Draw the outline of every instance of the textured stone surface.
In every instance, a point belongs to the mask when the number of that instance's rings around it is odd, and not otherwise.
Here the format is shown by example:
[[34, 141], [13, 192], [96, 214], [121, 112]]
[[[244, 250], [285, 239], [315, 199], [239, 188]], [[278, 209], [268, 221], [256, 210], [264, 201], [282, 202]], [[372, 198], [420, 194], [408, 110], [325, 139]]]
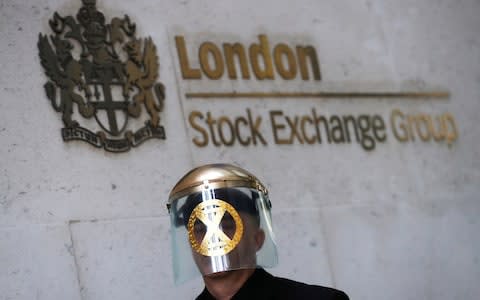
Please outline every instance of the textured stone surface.
[[[316, 209], [301, 208], [303, 209], [294, 209], [287, 211], [276, 211], [273, 215], [273, 224], [279, 252], [279, 265], [269, 271], [276, 276], [290, 278], [307, 283], [328, 286], [332, 286], [333, 282], [331, 276], [331, 268], [322, 219], [320, 217], [320, 211]], [[296, 226], [289, 226], [292, 221], [295, 222]]]
[[[352, 299], [479, 299], [479, 232], [480, 132], [477, 128], [480, 105], [480, 37], [480, 2], [473, 0], [384, 1], [378, 0], [292, 1], [132, 1], [97, 0], [97, 6], [108, 19], [128, 14], [137, 25], [137, 37], [151, 36], [156, 45], [160, 61], [160, 80], [166, 87], [165, 109], [160, 115], [167, 137], [166, 141], [149, 141], [127, 153], [115, 155], [78, 142], [64, 143], [61, 137], [61, 114], [54, 111], [45, 96], [43, 85], [47, 79], [39, 61], [37, 45], [38, 33], [50, 33], [48, 21], [56, 10], [62, 15], [75, 15], [82, 1], [49, 0], [41, 4], [29, 1], [0, 1], [0, 270], [0, 299], [190, 299], [202, 289], [200, 278], [176, 288], [172, 280], [167, 215], [165, 204], [171, 187], [190, 168], [203, 163], [226, 162], [241, 165], [256, 175], [269, 187], [279, 246], [280, 264], [271, 273], [311, 283], [333, 286], [347, 291]], [[313, 108], [324, 115], [379, 114], [388, 124], [391, 111], [396, 108], [406, 113], [454, 114], [460, 138], [452, 145], [420, 141], [400, 143], [388, 131], [388, 139], [370, 152], [363, 150], [359, 144], [275, 145], [268, 114], [275, 109], [291, 117], [308, 114]], [[322, 82], [276, 79], [271, 81], [247, 80], [182, 80], [173, 36], [180, 34], [185, 36], [190, 51], [197, 51], [199, 43], [209, 40], [219, 45], [224, 42], [240, 42], [247, 47], [262, 33], [267, 35], [271, 45], [283, 42], [289, 45], [310, 44], [317, 49], [322, 75]], [[343, 91], [392, 87], [408, 91], [410, 87], [423, 88], [439, 86], [451, 92], [451, 98], [440, 100], [406, 99], [186, 99], [186, 92], [243, 91], [316, 91], [334, 86]], [[232, 117], [245, 115], [247, 109], [263, 118], [263, 132], [268, 142], [267, 146], [196, 147], [191, 140], [198, 135], [186, 120], [193, 110]]]
[[79, 266], [79, 277], [81, 288], [82, 299], [148, 299], [169, 298], [174, 295], [180, 299], [191, 299], [203, 289], [199, 278], [188, 283], [180, 288], [175, 288], [172, 274], [170, 242], [168, 234], [169, 226], [169, 218], [150, 218], [115, 221], [81, 222], [72, 224], [72, 234], [75, 247], [75, 253]]
[[81, 300], [80, 294], [73, 246], [67, 225], [55, 225], [30, 225], [0, 228], [0, 263], [2, 271], [0, 275], [0, 283], [1, 299], [40, 299], [44, 300], [53, 299], [64, 299]]
[[[479, 225], [473, 216], [479, 213], [478, 204], [471, 200], [452, 205], [446, 205], [441, 208], [437, 205], [423, 208], [413, 207], [404, 204], [375, 206], [325, 208], [322, 212], [326, 227], [328, 249], [333, 267], [333, 275], [337, 285], [348, 287], [346, 291], [360, 299], [378, 299], [384, 297], [391, 299], [412, 299], [416, 298], [433, 299], [470, 298], [480, 294], [478, 287], [475, 283], [478, 276], [479, 257], [478, 253], [479, 245], [475, 241], [473, 230]], [[444, 201], [454, 201], [454, 199], [440, 199]]]

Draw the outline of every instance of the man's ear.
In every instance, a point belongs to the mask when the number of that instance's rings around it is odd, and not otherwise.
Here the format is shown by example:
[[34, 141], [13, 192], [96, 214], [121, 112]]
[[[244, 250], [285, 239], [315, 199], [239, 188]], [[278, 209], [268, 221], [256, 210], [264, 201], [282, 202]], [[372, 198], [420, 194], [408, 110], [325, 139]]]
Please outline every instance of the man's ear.
[[262, 228], [256, 231], [255, 237], [256, 251], [259, 251], [263, 245], [263, 244], [265, 240], [265, 233]]

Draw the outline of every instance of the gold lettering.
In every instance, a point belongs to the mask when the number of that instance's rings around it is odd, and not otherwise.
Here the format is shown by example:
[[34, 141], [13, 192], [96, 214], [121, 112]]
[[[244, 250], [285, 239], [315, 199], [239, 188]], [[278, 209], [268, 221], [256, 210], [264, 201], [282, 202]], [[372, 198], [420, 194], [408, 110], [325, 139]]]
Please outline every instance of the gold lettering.
[[248, 124], [247, 120], [243, 117], [239, 117], [235, 119], [235, 128], [236, 134], [238, 138], [240, 144], [244, 146], [248, 146], [250, 144], [251, 138], [249, 137], [245, 140], [243, 140], [241, 135], [240, 128], [240, 123], [243, 123], [246, 127]]
[[349, 123], [352, 124], [353, 130], [355, 134], [357, 143], [359, 141], [359, 137], [358, 133], [357, 124], [355, 118], [351, 115], [347, 115], [342, 117], [345, 129], [346, 142], [350, 143], [350, 136]]
[[237, 79], [236, 66], [235, 68], [234, 56], [238, 57], [238, 59], [243, 79], [250, 79], [250, 75], [246, 56], [244, 47], [240, 43], [230, 44], [225, 43], [223, 46], [225, 54], [225, 58], [228, 72], [229, 78], [233, 79]]
[[270, 111], [270, 118], [273, 132], [276, 145], [277, 144], [291, 144], [291, 141], [290, 141], [286, 139], [280, 139], [278, 136], [277, 131], [279, 130], [283, 130], [285, 129], [285, 125], [281, 124], [277, 124], [277, 123], [275, 120], [275, 116], [283, 116], [283, 112], [278, 110], [274, 110], [276, 111]]
[[203, 119], [203, 115], [201, 112], [197, 111], [192, 111], [189, 116], [189, 122], [192, 127], [196, 130], [199, 131], [203, 138], [201, 141], [198, 137], [194, 137], [192, 140], [195, 145], [199, 147], [204, 147], [208, 145], [208, 134], [206, 130], [205, 130], [199, 125], [195, 123], [195, 118]]
[[434, 123], [432, 119], [431, 130], [432, 134], [435, 141], [442, 141], [446, 136], [446, 125], [444, 121], [443, 116], [437, 116], [435, 117], [437, 125], [437, 132], [433, 124]]
[[[387, 136], [385, 132], [385, 124], [383, 119], [378, 115], [374, 115], [372, 119], [372, 127], [375, 138], [380, 142], [384, 142], [386, 140]], [[381, 135], [383, 132], [383, 136]]]
[[296, 48], [297, 50], [298, 62], [303, 81], [309, 79], [309, 75], [306, 61], [308, 56], [310, 61], [311, 69], [313, 73], [313, 78], [316, 80], [321, 80], [321, 74], [320, 70], [316, 51], [314, 47], [310, 46], [297, 46]]
[[301, 131], [303, 136], [305, 140], [308, 144], [314, 144], [315, 142], [315, 136], [313, 136], [309, 138], [306, 133], [305, 126], [305, 125], [307, 122], [313, 125], [313, 121], [310, 117], [306, 116], [303, 116], [301, 120]]
[[[421, 114], [416, 117], [416, 128], [419, 138], [424, 141], [429, 141], [431, 138], [431, 117], [427, 115], [423, 114]], [[420, 125], [424, 124], [423, 128], [426, 129], [426, 133], [422, 132], [422, 128]]]
[[[268, 40], [267, 36], [262, 34], [258, 36], [261, 44], [252, 44], [249, 49], [249, 54], [252, 67], [253, 71], [258, 80], [269, 79], [274, 79], [273, 67], [272, 62]], [[263, 70], [259, 61], [259, 56], [261, 56], [263, 61]]]
[[322, 116], [323, 115], [317, 116], [317, 111], [313, 108], [312, 110], [313, 118], [315, 125], [317, 136], [318, 143], [322, 143], [320, 128], [320, 123], [322, 123], [324, 128], [325, 134], [327, 137], [328, 143], [331, 143], [331, 138], [328, 121], [326, 117]]
[[405, 142], [409, 140], [409, 134], [407, 129], [404, 123], [400, 123], [399, 128], [400, 129], [402, 130], [400, 134], [397, 130], [396, 121], [397, 118], [400, 118], [401, 120], [400, 122], [404, 121], [404, 115], [400, 110], [396, 109], [395, 109], [391, 112], [391, 116], [390, 119], [393, 133], [397, 140], [401, 142]]
[[[211, 113], [209, 112], [207, 112], [207, 117], [206, 122], [209, 128], [211, 137], [212, 138], [212, 142], [215, 146], [219, 147], [221, 145], [216, 139], [215, 130], [215, 126], [217, 123], [216, 119], [212, 117]], [[218, 129], [218, 126], [217, 127]]]
[[298, 134], [297, 129], [298, 120], [299, 120], [298, 116], [294, 116], [293, 120], [287, 116], [285, 117], [287, 122], [291, 130], [290, 133], [290, 144], [293, 144], [294, 138], [295, 137], [297, 137], [298, 141], [302, 144], [304, 143], [302, 137]]
[[175, 39], [177, 51], [183, 79], [199, 79], [201, 78], [201, 74], [199, 69], [191, 69], [189, 65], [188, 55], [186, 50], [184, 38], [183, 36], [175, 36]]
[[[201, 67], [204, 73], [211, 79], [219, 79], [223, 75], [224, 69], [224, 65], [220, 50], [218, 48], [216, 45], [210, 42], [204, 42], [200, 47], [199, 51], [199, 55]], [[215, 67], [213, 69], [209, 62], [209, 53], [212, 55], [214, 62]]]
[[[224, 145], [228, 146], [232, 146], [234, 144], [236, 136], [235, 137], [235, 132], [234, 128], [227, 116], [221, 116], [218, 120], [218, 129], [220, 138]], [[223, 131], [223, 124], [227, 124], [230, 131], [230, 139], [228, 140], [226, 139], [224, 134]]]
[[268, 37], [264, 34], [259, 34], [257, 43], [253, 43], [249, 46], [247, 55], [247, 49], [243, 44], [238, 42], [232, 43], [223, 43], [221, 47], [209, 41], [202, 42], [198, 50], [198, 55], [199, 67], [192, 67], [190, 62], [184, 36], [175, 36], [175, 40], [181, 72], [183, 79], [201, 79], [203, 72], [208, 78], [216, 80], [221, 78], [225, 72], [225, 64], [229, 79], [251, 79], [250, 71], [252, 71], [256, 79], [261, 80], [269, 79], [270, 80], [275, 79], [275, 73], [285, 80], [291, 80], [296, 78], [299, 72], [303, 80], [308, 80], [312, 78], [315, 80], [321, 80], [321, 75], [318, 58], [315, 48], [309, 45], [299, 45], [294, 48], [284, 43], [273, 45], [273, 54], [270, 48]]
[[446, 140], [448, 145], [450, 145], [455, 141], [456, 141], [458, 137], [458, 133], [457, 128], [454, 117], [453, 115], [449, 113], [445, 113], [443, 116], [443, 120], [447, 123], [447, 121], [449, 125], [450, 123], [450, 127], [452, 131], [447, 134], [446, 135]]
[[[279, 74], [285, 79], [294, 79], [297, 73], [297, 68], [294, 55], [291, 49], [285, 44], [278, 44], [274, 49], [274, 60], [276, 68]], [[288, 67], [285, 67], [283, 63], [282, 56], [286, 56], [288, 64]]]
[[[344, 129], [342, 125], [341, 118], [335, 115], [333, 116], [331, 116], [329, 120], [331, 127], [331, 134], [332, 138], [335, 143], [345, 143]], [[332, 126], [334, 125], [334, 121], [336, 121], [337, 125], [336, 126]]]
[[267, 145], [267, 143], [260, 131], [260, 127], [262, 119], [261, 116], [257, 116], [254, 123], [251, 113], [250, 109], [247, 109], [247, 115], [250, 126], [253, 143], [255, 146], [257, 143], [257, 137], [263, 145]]
[[409, 135], [411, 141], [415, 141], [415, 136], [413, 130], [413, 125], [416, 121], [416, 119], [414, 115], [407, 115], [407, 122], [408, 126], [407, 128]]

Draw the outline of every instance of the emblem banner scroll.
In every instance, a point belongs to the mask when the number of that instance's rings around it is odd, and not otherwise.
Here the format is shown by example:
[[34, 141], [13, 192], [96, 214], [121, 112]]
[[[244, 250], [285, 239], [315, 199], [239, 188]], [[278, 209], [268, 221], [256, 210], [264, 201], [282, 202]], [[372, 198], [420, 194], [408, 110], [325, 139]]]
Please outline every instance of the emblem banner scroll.
[[129, 150], [133, 147], [137, 147], [145, 141], [153, 138], [160, 139], [165, 139], [166, 137], [163, 127], [152, 127], [146, 126], [141, 128], [134, 133], [125, 133], [126, 137], [122, 139], [108, 139], [103, 132], [95, 133], [83, 127], [77, 126], [78, 127], [66, 128], [62, 128], [62, 137], [64, 141], [69, 141], [78, 140], [86, 142], [98, 148], [103, 147], [106, 151], [113, 152], [125, 152]]

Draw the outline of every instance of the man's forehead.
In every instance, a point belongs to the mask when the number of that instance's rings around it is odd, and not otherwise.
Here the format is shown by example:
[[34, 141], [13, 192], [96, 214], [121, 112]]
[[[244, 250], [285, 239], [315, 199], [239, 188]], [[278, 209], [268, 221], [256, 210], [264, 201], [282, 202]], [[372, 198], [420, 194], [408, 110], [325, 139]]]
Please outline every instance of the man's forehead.
[[246, 191], [241, 191], [236, 188], [224, 188], [220, 189], [211, 190], [211, 194], [206, 197], [203, 193], [196, 193], [191, 195], [187, 198], [185, 203], [181, 209], [185, 218], [188, 219], [192, 211], [199, 205], [215, 199], [224, 201], [228, 203], [238, 212], [246, 212], [252, 214], [253, 216], [258, 215], [258, 211], [257, 206], [255, 202], [259, 195], [254, 191], [246, 189]]

